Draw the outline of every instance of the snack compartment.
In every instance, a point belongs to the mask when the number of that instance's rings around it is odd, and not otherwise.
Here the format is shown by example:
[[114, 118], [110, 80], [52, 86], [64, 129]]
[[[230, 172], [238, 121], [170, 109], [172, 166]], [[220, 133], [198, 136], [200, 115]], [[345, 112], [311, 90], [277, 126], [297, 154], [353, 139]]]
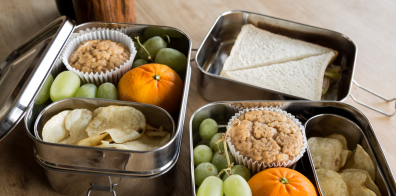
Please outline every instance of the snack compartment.
[[[190, 129], [190, 160], [191, 178], [192, 194], [196, 195], [198, 188], [195, 183], [193, 152], [194, 147], [200, 144], [201, 140], [200, 136], [198, 132], [200, 123], [207, 118], [213, 118], [218, 124], [219, 132], [226, 132], [225, 128], [230, 118], [242, 108], [263, 107], [277, 107], [293, 115], [300, 120], [303, 124], [309, 119], [316, 115], [329, 114], [338, 115], [349, 120], [361, 128], [358, 139], [352, 140], [351, 145], [357, 141], [367, 141], [367, 146], [372, 149], [373, 161], [377, 163], [378, 186], [384, 195], [396, 195], [396, 184], [392, 173], [376, 137], [373, 129], [367, 117], [354, 107], [344, 103], [338, 102], [328, 102], [320, 101], [316, 102], [296, 101], [242, 101], [236, 102], [228, 101], [226, 102], [214, 102], [203, 106], [194, 112], [191, 118], [189, 127]], [[307, 152], [303, 156], [292, 168], [298, 171], [307, 177], [316, 187], [317, 192], [322, 195], [319, 188], [315, 171], [311, 155], [308, 148]], [[307, 133], [307, 138], [312, 137], [308, 134], [313, 134], [315, 131]], [[362, 139], [367, 137], [367, 140]]]
[[[338, 51], [338, 56], [332, 64], [334, 65], [341, 66], [341, 78], [333, 85], [334, 90], [326, 94], [322, 100], [344, 101], [349, 95], [351, 90], [357, 52], [357, 47], [353, 40], [340, 33], [329, 30], [298, 23], [251, 12], [243, 11], [229, 11], [220, 15], [216, 20], [197, 51], [195, 59], [199, 70], [199, 91], [202, 97], [210, 101], [216, 101], [261, 100], [307, 100], [304, 98], [268, 89], [255, 86], [220, 76], [224, 64], [229, 55], [237, 37], [243, 25], [250, 24], [273, 33], [331, 48]], [[232, 85], [234, 88], [227, 88]]]
[[[151, 176], [168, 169], [177, 159], [180, 148], [180, 142], [176, 133], [176, 127], [174, 122], [170, 115], [164, 110], [156, 106], [145, 104], [130, 102], [97, 99], [77, 98], [69, 98], [53, 103], [43, 110], [39, 116], [30, 130], [34, 130], [35, 142], [37, 152], [36, 157], [43, 164], [49, 167], [79, 171], [105, 173], [114, 175], [118, 173], [123, 175], [138, 176]], [[71, 109], [84, 108], [91, 110], [101, 107], [110, 106], [110, 105], [127, 106], [131, 106], [139, 110], [145, 115], [147, 122], [156, 127], [163, 126], [165, 131], [171, 132], [171, 140], [163, 146], [157, 149], [149, 151], [139, 151], [115, 149], [92, 147], [44, 142], [41, 138], [42, 127], [52, 116], [62, 111]], [[31, 116], [28, 121], [28, 126], [32, 126], [34, 122], [30, 112], [27, 116]]]
[[[375, 180], [373, 180], [378, 187], [382, 195], [392, 195], [385, 180], [378, 163], [375, 154], [372, 149], [365, 135], [360, 127], [356, 124], [348, 119], [338, 115], [330, 114], [319, 114], [309, 119], [305, 124], [307, 139], [314, 137], [324, 137], [328, 136], [332, 134], [341, 134], [346, 138], [347, 142], [348, 150], [353, 151], [356, 147], [358, 143], [370, 157], [373, 162], [376, 169], [375, 176]], [[320, 186], [317, 187], [320, 189]]]

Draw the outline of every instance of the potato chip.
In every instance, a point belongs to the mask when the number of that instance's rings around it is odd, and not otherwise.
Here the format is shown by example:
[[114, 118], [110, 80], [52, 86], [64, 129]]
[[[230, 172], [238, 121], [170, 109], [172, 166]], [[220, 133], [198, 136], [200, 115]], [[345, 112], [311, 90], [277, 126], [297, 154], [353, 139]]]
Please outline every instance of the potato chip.
[[103, 108], [106, 108], [104, 107], [100, 107], [96, 109], [95, 109], [93, 113], [93, 117], [95, 117], [100, 113], [102, 112]]
[[128, 148], [128, 149], [140, 151], [144, 151], [156, 149], [163, 146], [164, 145], [168, 142], [170, 141], [171, 135], [169, 132], [166, 136], [162, 137], [152, 137], [148, 136], [145, 134], [141, 137], [133, 141], [131, 141], [123, 144]]
[[144, 115], [138, 110], [132, 107], [126, 106], [107, 106], [109, 107], [100, 108], [94, 111], [94, 115], [98, 113], [91, 122], [88, 126], [86, 130], [89, 136], [91, 137], [99, 135], [104, 132], [110, 133], [111, 137], [115, 143], [124, 143], [138, 138], [144, 133], [145, 129], [146, 121]]
[[329, 169], [334, 171], [338, 171], [342, 167], [343, 167], [347, 159], [348, 154], [348, 150], [343, 150], [341, 142], [336, 139], [331, 138], [311, 137], [308, 141], [309, 148], [311, 153], [314, 164], [316, 169]]
[[160, 128], [155, 128], [148, 124], [146, 124], [145, 129], [146, 130], [162, 131], [163, 131], [163, 126], [158, 127]]
[[381, 196], [382, 195], [379, 189], [375, 183], [374, 183], [369, 174], [367, 171], [358, 169], [345, 169], [344, 171], [343, 169], [341, 173], [354, 172], [360, 172], [364, 173], [367, 177], [365, 183], [364, 181], [364, 186], [374, 192], [377, 196]]
[[368, 178], [366, 174], [364, 172], [358, 171], [347, 171], [345, 172], [340, 173], [340, 174], [342, 177], [348, 188], [348, 191], [350, 196], [376, 196], [376, 194], [372, 191], [364, 186]]
[[343, 167], [346, 163], [346, 162], [351, 155], [353, 153], [349, 150], [343, 150], [341, 156], [341, 165], [343, 165]]
[[316, 171], [322, 193], [326, 196], [347, 196], [349, 195], [348, 188], [341, 175], [334, 171], [326, 169], [317, 169]]
[[69, 131], [70, 135], [70, 136], [63, 140], [58, 143], [67, 144], [75, 144], [80, 141], [86, 138], [88, 138], [88, 134], [85, 130], [92, 119], [92, 112], [86, 109], [75, 109], [68, 113], [68, 114], [65, 119], [65, 126], [68, 131]]
[[366, 171], [369, 173], [372, 180], [375, 181], [375, 167], [373, 162], [370, 157], [358, 143], [357, 146], [353, 152], [351, 156], [347, 161], [344, 167], [344, 169], [350, 168], [361, 169]]
[[110, 135], [107, 135], [103, 140], [103, 141], [112, 142], [113, 142], [113, 141]]
[[86, 146], [96, 146], [101, 143], [102, 140], [110, 134], [108, 133], [103, 133], [103, 134], [87, 138], [80, 141], [75, 145]]
[[135, 140], [121, 144], [111, 143], [106, 141], [102, 141], [100, 145], [96, 146], [99, 147], [104, 147], [122, 149], [130, 150], [143, 151], [153, 150], [161, 147], [170, 141], [170, 133], [166, 133], [168, 134], [164, 137], [151, 137], [144, 134], [142, 136]]
[[67, 115], [70, 111], [71, 110], [65, 110], [52, 117], [52, 118], [45, 123], [42, 133], [43, 141], [48, 142], [56, 143], [68, 137], [69, 136], [69, 132], [66, 128], [64, 122]]
[[325, 137], [327, 138], [331, 138], [336, 139], [340, 141], [344, 150], [348, 150], [347, 143], [347, 142], [346, 138], [342, 135], [337, 133], [334, 133], [328, 136]]
[[[340, 141], [342, 145], [344, 150], [347, 150], [342, 152], [347, 154], [346, 155], [344, 154], [343, 153], [342, 157], [345, 158], [345, 155], [348, 159], [351, 156], [352, 152], [353, 151], [348, 150], [347, 143], [347, 142], [346, 138], [342, 135], [337, 133], [334, 133], [328, 136], [325, 137], [327, 138], [331, 138], [336, 139]], [[343, 159], [343, 161], [342, 165], [344, 165], [346, 161], [346, 160], [347, 159]]]
[[146, 129], [145, 133], [147, 136], [160, 137], [166, 136], [169, 133], [165, 131], [163, 131], [163, 126], [159, 126], [161, 127], [157, 129], [147, 124], [146, 125]]
[[168, 135], [169, 133], [165, 131], [157, 131], [147, 130], [146, 133], [147, 136], [158, 137], [162, 137]]

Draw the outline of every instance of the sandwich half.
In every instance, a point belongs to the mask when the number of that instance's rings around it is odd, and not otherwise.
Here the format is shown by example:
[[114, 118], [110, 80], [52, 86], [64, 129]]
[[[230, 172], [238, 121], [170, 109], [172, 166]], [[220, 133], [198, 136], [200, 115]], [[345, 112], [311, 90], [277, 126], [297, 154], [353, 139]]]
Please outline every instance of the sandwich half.
[[255, 68], [241, 70], [227, 71], [227, 78], [233, 79], [239, 81], [264, 88], [274, 90], [300, 97], [312, 100], [321, 100], [323, 80], [326, 67], [334, 60], [337, 55], [333, 50], [324, 54], [313, 56], [300, 60], [266, 66]]
[[221, 73], [221, 76], [225, 76], [226, 72], [229, 71], [241, 70], [245, 69], [265, 66], [280, 63], [299, 60], [312, 56], [328, 53], [334, 50], [314, 44], [294, 39], [284, 36], [272, 33], [258, 28], [251, 24], [248, 24], [243, 26], [232, 49], [230, 56], [226, 60]]

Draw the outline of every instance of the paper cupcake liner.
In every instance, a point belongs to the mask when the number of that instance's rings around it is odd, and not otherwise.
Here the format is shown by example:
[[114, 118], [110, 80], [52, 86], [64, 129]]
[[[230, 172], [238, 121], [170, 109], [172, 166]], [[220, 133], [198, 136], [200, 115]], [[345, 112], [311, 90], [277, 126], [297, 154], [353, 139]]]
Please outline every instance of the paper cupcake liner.
[[259, 161], [254, 161], [250, 158], [240, 155], [240, 152], [236, 150], [234, 145], [231, 144], [230, 134], [228, 132], [227, 137], [228, 137], [227, 142], [231, 153], [235, 160], [237, 164], [246, 166], [253, 174], [257, 173], [267, 168], [276, 167], [291, 167], [302, 157], [306, 150], [308, 146], [304, 127], [299, 120], [292, 115], [283, 110], [278, 108], [268, 107], [262, 107], [260, 108], [252, 108], [244, 109], [240, 111], [233, 116], [228, 123], [227, 130], [231, 126], [232, 122], [237, 119], [242, 115], [246, 113], [251, 111], [266, 110], [281, 113], [294, 122], [299, 128], [303, 136], [303, 145], [300, 154], [293, 159], [286, 162], [280, 162], [266, 163]]
[[[84, 84], [87, 83], [92, 83], [98, 86], [103, 83], [110, 82], [116, 85], [123, 75], [130, 70], [135, 56], [137, 52], [134, 46], [132, 39], [128, 36], [123, 33], [119, 30], [109, 29], [94, 29], [88, 29], [85, 31], [80, 31], [80, 33], [74, 35], [72, 39], [68, 42], [62, 54], [62, 61], [68, 70], [73, 72], [79, 76]], [[125, 44], [129, 48], [130, 52], [130, 56], [128, 60], [122, 65], [118, 68], [113, 69], [104, 73], [84, 73], [72, 67], [69, 63], [69, 58], [71, 54], [77, 47], [81, 42], [89, 40], [94, 40], [99, 39], [106, 40], [106, 39]]]

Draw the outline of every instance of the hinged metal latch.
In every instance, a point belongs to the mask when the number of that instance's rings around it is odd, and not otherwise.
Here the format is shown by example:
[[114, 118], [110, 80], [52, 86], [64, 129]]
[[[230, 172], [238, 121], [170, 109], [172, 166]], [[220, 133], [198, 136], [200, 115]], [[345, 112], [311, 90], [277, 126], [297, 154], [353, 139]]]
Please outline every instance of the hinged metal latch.
[[113, 196], [116, 196], [116, 193], [114, 189], [113, 188], [119, 184], [121, 182], [122, 178], [120, 178], [119, 182], [115, 183], [113, 183], [111, 177], [109, 176], [102, 176], [96, 175], [92, 175], [90, 176], [91, 180], [91, 186], [88, 190], [87, 192], [87, 196], [90, 196], [91, 192], [94, 191], [105, 191], [111, 193], [112, 193]]

